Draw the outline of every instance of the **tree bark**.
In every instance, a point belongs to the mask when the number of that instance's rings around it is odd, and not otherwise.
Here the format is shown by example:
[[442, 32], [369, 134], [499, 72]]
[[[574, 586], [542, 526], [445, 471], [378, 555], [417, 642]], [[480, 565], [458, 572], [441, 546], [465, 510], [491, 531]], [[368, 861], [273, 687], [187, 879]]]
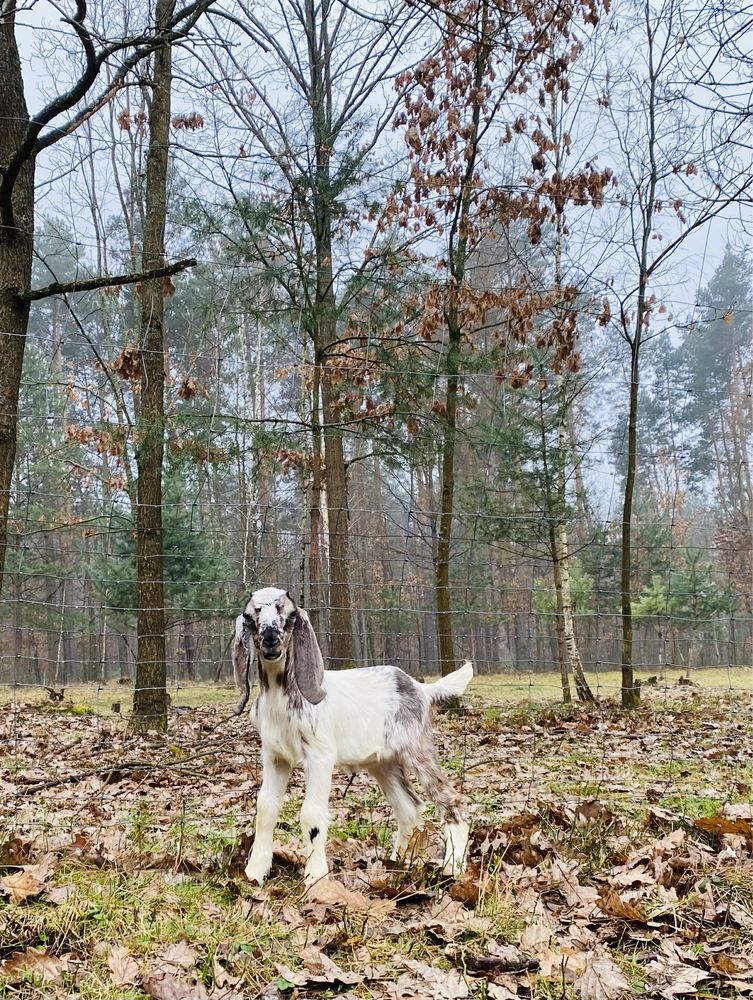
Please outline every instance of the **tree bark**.
[[437, 609], [437, 631], [441, 674], [445, 676], [455, 669], [455, 660], [452, 618], [452, 603], [450, 585], [450, 552], [454, 503], [454, 479], [459, 379], [458, 373], [461, 333], [456, 302], [452, 303], [448, 311], [448, 348], [446, 368], [447, 381], [442, 449], [440, 504], [435, 570], [436, 605]]
[[[9, 504], [16, 451], [19, 395], [29, 313], [29, 303], [23, 297], [30, 287], [33, 249], [34, 209], [34, 159], [29, 157], [22, 166], [11, 195], [12, 220], [0, 219], [0, 587], [1, 591], [6, 552]], [[3, 120], [0, 129], [0, 169], [8, 164], [22, 143], [28, 128], [29, 116], [25, 98], [22, 70], [15, 34], [15, 16], [13, 0], [4, 6], [0, 22], [0, 92], [3, 96]]]
[[[141, 390], [137, 428], [139, 439], [136, 458], [138, 477], [136, 520], [137, 575], [137, 662], [131, 730], [167, 730], [166, 653], [163, 566], [162, 485], [165, 416], [164, 409], [164, 292], [161, 278], [143, 282], [141, 290]], [[143, 271], [162, 266], [164, 258], [171, 93], [171, 46], [166, 46], [155, 52], [150, 113], [150, 135], [146, 174], [145, 217], [142, 257]], [[158, 31], [172, 14], [173, 0], [157, 0], [155, 17]]]
[[324, 477], [326, 489], [329, 556], [330, 666], [337, 668], [353, 666], [355, 660], [348, 566], [348, 515], [347, 482], [342, 430], [336, 404], [338, 395], [331, 366], [331, 352], [337, 341], [338, 305], [335, 292], [333, 262], [333, 211], [335, 196], [332, 185], [331, 168], [332, 129], [331, 56], [326, 7], [322, 9], [320, 29], [317, 36], [315, 4], [309, 0], [307, 5], [311, 86], [312, 124], [316, 158], [312, 195], [316, 265], [315, 311], [313, 329], [315, 364], [319, 366], [323, 421]]
[[[622, 628], [621, 689], [621, 703], [624, 708], [631, 709], [638, 705], [640, 698], [640, 689], [635, 685], [633, 663], [633, 626], [631, 581], [632, 571], [632, 513], [637, 461], [637, 421], [638, 403], [640, 330], [631, 344], [631, 378], [629, 399], [627, 467], [623, 499], [621, 556], [621, 606]], [[644, 298], [641, 290], [638, 306], [638, 323], [643, 324]], [[643, 275], [641, 275], [642, 289], [643, 285]]]
[[568, 652], [565, 639], [564, 624], [564, 609], [558, 543], [555, 528], [554, 521], [550, 518], [549, 540], [557, 607], [556, 620], [557, 644], [563, 703], [568, 704], [572, 703], [572, 697], [569, 679]]
[[569, 547], [566, 523], [564, 519], [559, 522], [558, 535], [559, 564], [561, 580], [562, 612], [563, 634], [570, 669], [572, 673], [576, 688], [576, 693], [579, 701], [586, 703], [594, 703], [595, 699], [586, 679], [575, 634], [570, 569]]

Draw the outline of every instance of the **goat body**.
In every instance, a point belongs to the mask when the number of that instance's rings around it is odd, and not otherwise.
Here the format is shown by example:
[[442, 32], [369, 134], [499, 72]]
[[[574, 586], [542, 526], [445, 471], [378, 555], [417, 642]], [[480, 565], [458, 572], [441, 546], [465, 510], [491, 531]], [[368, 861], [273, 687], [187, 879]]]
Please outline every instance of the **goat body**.
[[246, 870], [249, 880], [263, 882], [270, 869], [274, 829], [292, 768], [302, 765], [305, 777], [305, 795], [301, 813], [302, 834], [307, 856], [305, 878], [309, 884], [327, 874], [326, 839], [329, 820], [328, 807], [333, 767], [367, 771], [377, 780], [397, 817], [396, 853], [404, 852], [415, 829], [420, 826], [423, 807], [410, 782], [409, 773], [414, 770], [427, 795], [434, 802], [445, 832], [445, 871], [457, 874], [462, 868], [468, 841], [468, 824], [464, 817], [461, 799], [438, 764], [431, 725], [431, 706], [462, 694], [474, 673], [470, 662], [433, 684], [420, 684], [399, 668], [387, 665], [340, 671], [324, 671], [320, 649], [305, 611], [297, 607], [286, 592], [270, 587], [252, 594], [237, 622], [234, 650], [237, 680], [239, 676], [238, 664], [245, 657], [246, 675], [250, 666], [250, 637], [258, 654], [260, 693], [250, 715], [262, 742], [263, 779], [257, 802], [256, 835]]

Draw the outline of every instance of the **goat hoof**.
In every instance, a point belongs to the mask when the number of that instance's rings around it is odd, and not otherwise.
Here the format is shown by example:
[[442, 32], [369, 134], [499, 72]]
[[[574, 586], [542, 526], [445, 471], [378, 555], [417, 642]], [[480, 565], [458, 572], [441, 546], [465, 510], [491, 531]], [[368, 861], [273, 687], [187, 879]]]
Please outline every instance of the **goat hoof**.
[[317, 883], [322, 879], [326, 878], [329, 874], [329, 870], [327, 866], [325, 866], [305, 871], [304, 876], [304, 883], [307, 888], [309, 888]]
[[263, 886], [269, 873], [270, 865], [265, 866], [249, 861], [245, 869], [246, 878], [251, 882], [255, 882]]

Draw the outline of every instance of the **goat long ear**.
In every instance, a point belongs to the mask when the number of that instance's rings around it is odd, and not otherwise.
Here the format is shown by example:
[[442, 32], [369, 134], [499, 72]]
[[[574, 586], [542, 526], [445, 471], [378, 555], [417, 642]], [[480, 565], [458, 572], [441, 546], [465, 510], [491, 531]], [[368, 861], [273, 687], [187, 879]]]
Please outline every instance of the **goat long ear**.
[[322, 656], [319, 646], [308, 616], [305, 611], [298, 609], [292, 635], [293, 669], [296, 682], [301, 693], [311, 704], [317, 704], [323, 700], [326, 694], [322, 687], [324, 668]]
[[243, 640], [243, 616], [237, 616], [235, 627], [235, 634], [233, 639], [232, 650], [233, 669], [236, 686], [241, 692], [241, 698], [234, 710], [234, 715], [240, 715], [244, 710], [250, 697], [251, 669], [253, 653], [251, 647], [246, 645]]

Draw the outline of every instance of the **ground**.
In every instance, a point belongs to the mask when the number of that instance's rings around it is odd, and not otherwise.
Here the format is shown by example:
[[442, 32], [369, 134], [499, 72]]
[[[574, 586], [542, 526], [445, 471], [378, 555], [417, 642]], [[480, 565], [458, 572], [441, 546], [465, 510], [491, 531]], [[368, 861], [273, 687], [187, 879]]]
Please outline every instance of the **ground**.
[[753, 993], [753, 718], [749, 676], [698, 674], [710, 687], [676, 685], [675, 680], [644, 687], [642, 708], [628, 715], [607, 699], [590, 710], [540, 700], [556, 681], [537, 689], [523, 677], [514, 687], [489, 677], [476, 680], [462, 712], [437, 717], [441, 759], [468, 796], [474, 827], [467, 874], [455, 882], [440, 876], [438, 832], [433, 825], [402, 864], [389, 862], [390, 812], [367, 778], [339, 775], [333, 797], [329, 850], [334, 875], [305, 894], [297, 822], [301, 785], [295, 780], [282, 814], [273, 877], [262, 890], [242, 877], [259, 777], [258, 743], [246, 719], [228, 717], [235, 693], [226, 688], [173, 691], [169, 733], [144, 740], [129, 738], [122, 715], [129, 704], [127, 685], [73, 689], [60, 702], [42, 701], [37, 691], [18, 688], [0, 710], [0, 995], [182, 1000], [319, 994], [395, 1000], [429, 996], [444, 1000], [513, 998], [733, 997]]

